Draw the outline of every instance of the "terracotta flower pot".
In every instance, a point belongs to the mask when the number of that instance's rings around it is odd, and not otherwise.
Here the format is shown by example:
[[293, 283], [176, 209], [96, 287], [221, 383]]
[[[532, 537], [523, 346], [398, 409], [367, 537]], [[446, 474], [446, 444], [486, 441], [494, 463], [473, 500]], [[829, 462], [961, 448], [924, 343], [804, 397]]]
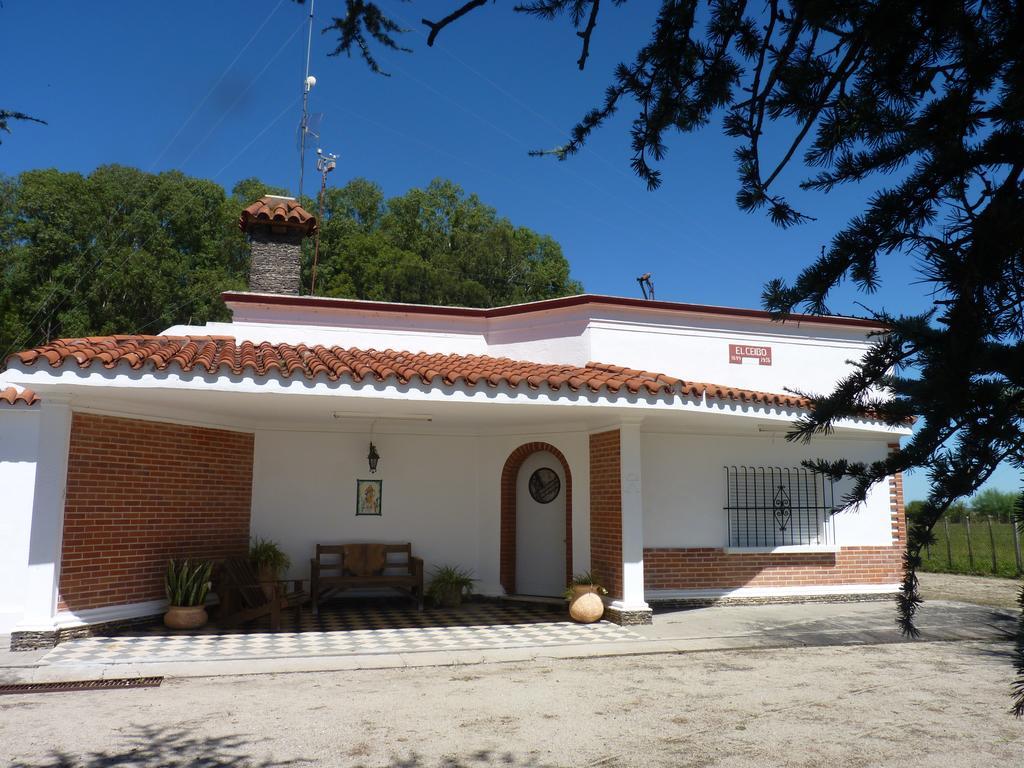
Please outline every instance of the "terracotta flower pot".
[[572, 595], [569, 606], [570, 617], [580, 623], [592, 623], [601, 619], [604, 612], [604, 604], [596, 585], [572, 585], [571, 589]]
[[461, 606], [463, 599], [463, 591], [461, 586], [449, 586], [436, 592], [434, 596], [434, 601], [437, 607], [449, 609], [457, 608]]
[[164, 625], [172, 629], [195, 629], [203, 626], [208, 621], [208, 615], [204, 606], [169, 606], [164, 616]]

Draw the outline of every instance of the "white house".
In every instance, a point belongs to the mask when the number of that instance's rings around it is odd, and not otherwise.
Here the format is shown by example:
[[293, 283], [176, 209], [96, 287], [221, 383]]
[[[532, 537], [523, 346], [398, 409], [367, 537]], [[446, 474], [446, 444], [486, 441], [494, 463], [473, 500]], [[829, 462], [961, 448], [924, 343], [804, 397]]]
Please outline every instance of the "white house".
[[[474, 571], [481, 594], [560, 595], [572, 574], [591, 570], [609, 590], [609, 617], [619, 622], [649, 622], [652, 602], [730, 598], [783, 599], [895, 592], [905, 534], [900, 478], [879, 484], [859, 508], [838, 510], [844, 488], [800, 468], [803, 460], [816, 457], [881, 458], [910, 430], [853, 420], [808, 445], [786, 442], [785, 431], [807, 404], [788, 390], [826, 391], [865, 350], [877, 325], [858, 318], [803, 316], [778, 324], [761, 311], [587, 295], [488, 309], [407, 305], [297, 295], [300, 238], [315, 230], [316, 220], [287, 198], [265, 198], [242, 213], [254, 250], [250, 292], [225, 293], [233, 322], [168, 328], [163, 334], [58, 340], [11, 356], [0, 379], [0, 530], [6, 551], [0, 561], [0, 632], [14, 632], [14, 644], [51, 640], [69, 628], [156, 614], [162, 610], [162, 574], [168, 556], [217, 557], [242, 554], [251, 535], [275, 539], [291, 557], [293, 578], [308, 578], [308, 560], [317, 542], [408, 541], [429, 567], [453, 563]], [[359, 480], [380, 480], [377, 514], [356, 514]], [[371, 443], [380, 460], [374, 473], [367, 464]]]

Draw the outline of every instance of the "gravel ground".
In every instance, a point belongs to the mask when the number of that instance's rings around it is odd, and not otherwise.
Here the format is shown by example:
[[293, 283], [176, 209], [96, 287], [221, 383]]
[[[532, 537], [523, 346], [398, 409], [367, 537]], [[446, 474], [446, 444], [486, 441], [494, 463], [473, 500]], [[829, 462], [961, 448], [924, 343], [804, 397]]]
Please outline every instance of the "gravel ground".
[[925, 600], [953, 600], [994, 607], [1019, 610], [1018, 598], [1022, 584], [1022, 580], [989, 577], [919, 572], [919, 577], [922, 595]]
[[956, 767], [1019, 765], [1024, 751], [1024, 724], [1008, 714], [1008, 683], [1012, 675], [1007, 644], [959, 642], [728, 652], [432, 668], [172, 680], [155, 689], [0, 697], [0, 763], [21, 766], [155, 766], [300, 765], [420, 767], [501, 766], [844, 766]]

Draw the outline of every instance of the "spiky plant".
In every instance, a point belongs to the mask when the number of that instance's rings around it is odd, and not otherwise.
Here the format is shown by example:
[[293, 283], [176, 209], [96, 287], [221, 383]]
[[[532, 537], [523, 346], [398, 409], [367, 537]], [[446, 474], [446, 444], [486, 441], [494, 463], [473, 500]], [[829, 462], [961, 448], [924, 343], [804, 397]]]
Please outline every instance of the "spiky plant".
[[433, 569], [429, 586], [426, 591], [427, 596], [437, 603], [444, 602], [449, 595], [468, 596], [472, 594], [476, 579], [472, 577], [472, 572], [458, 566], [445, 565]]
[[179, 561], [171, 559], [168, 564], [165, 580], [165, 588], [168, 601], [171, 606], [183, 607], [204, 606], [209, 589], [212, 569], [212, 563], [208, 561], [194, 561], [187, 559]]
[[571, 582], [563, 594], [565, 600], [570, 600], [574, 597], [573, 590], [573, 586], [592, 586], [599, 595], [608, 595], [608, 590], [597, 582], [596, 582], [590, 570], [582, 573], [573, 575]]
[[266, 568], [272, 570], [278, 576], [289, 568], [291, 564], [290, 558], [280, 548], [274, 541], [256, 537], [251, 543], [249, 555], [251, 560], [258, 569]]

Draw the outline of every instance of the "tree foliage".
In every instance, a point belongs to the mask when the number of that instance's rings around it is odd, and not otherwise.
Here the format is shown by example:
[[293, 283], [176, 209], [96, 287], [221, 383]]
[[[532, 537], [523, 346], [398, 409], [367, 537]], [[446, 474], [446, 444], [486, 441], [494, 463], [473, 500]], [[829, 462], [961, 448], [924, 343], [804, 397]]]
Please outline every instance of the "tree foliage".
[[473, 195], [467, 195], [453, 182], [437, 179], [423, 189], [415, 189], [386, 201], [379, 185], [358, 178], [342, 187], [328, 190], [325, 196], [316, 294], [415, 303], [485, 307], [551, 298], [580, 292], [581, 286], [570, 278], [568, 264], [555, 240], [522, 227], [517, 227]]
[[[843, 419], [870, 417], [897, 426], [917, 413], [920, 426], [900, 450], [876, 463], [816, 462], [815, 469], [855, 479], [854, 501], [889, 474], [921, 467], [928, 473], [932, 490], [910, 526], [898, 620], [905, 633], [917, 635], [913, 620], [920, 601], [916, 575], [921, 553], [943, 511], [976, 491], [1002, 462], [1024, 468], [1024, 62], [1024, 9], [1017, 0], [767, 0], [753, 5], [742, 0], [662, 0], [648, 42], [615, 69], [602, 102], [581, 117], [558, 154], [563, 159], [582, 150], [591, 134], [622, 108], [632, 108], [632, 168], [652, 189], [659, 186], [670, 134], [694, 132], [716, 119], [737, 144], [738, 206], [747, 211], [763, 210], [782, 228], [802, 223], [812, 214], [796, 208], [778, 188], [783, 169], [800, 161], [809, 175], [800, 185], [804, 191], [826, 193], [842, 185], [871, 184], [877, 188], [864, 207], [837, 231], [818, 258], [790, 282], [780, 278], [765, 286], [764, 305], [782, 318], [796, 309], [826, 314], [830, 293], [846, 279], [869, 295], [880, 285], [879, 263], [885, 258], [915, 258], [935, 304], [929, 313], [907, 316], [874, 313], [887, 328], [855, 370], [830, 393], [811, 393], [813, 406], [790, 437], [800, 441], [830, 430]], [[619, 4], [593, 0], [533, 0], [514, 9], [547, 20], [567, 19], [581, 43], [580, 68], [585, 65], [599, 15]], [[424, 20], [430, 45], [447, 25], [491, 3], [469, 0], [438, 21]], [[361, 9], [377, 8], [373, 2], [347, 1], [346, 26], [359, 27]], [[1014, 710], [1024, 715], [1024, 652]], [[367, 39], [386, 42], [366, 25]]]
[[86, 176], [49, 169], [24, 172], [18, 178], [0, 178], [0, 252], [3, 260], [0, 287], [0, 352], [37, 344], [49, 338], [132, 332], [153, 333], [178, 322], [228, 319], [218, 292], [228, 288], [244, 288], [249, 252], [236, 224], [242, 199], [227, 197], [220, 185], [174, 172], [153, 175], [122, 166], [105, 166]]
[[[959, 500], [951, 503], [942, 516], [951, 523], [959, 523], [969, 516], [973, 518], [991, 518], [997, 522], [1007, 523], [1012, 522], [1015, 516], [1018, 494], [993, 488], [989, 488], [976, 494], [967, 502]], [[907, 503], [906, 512], [908, 519], [912, 520], [926, 513], [926, 503], [922, 500], [915, 500]]]
[[[240, 181], [229, 196], [215, 183], [174, 172], [151, 174], [127, 167], [107, 165], [86, 176], [54, 170], [27, 171], [16, 178], [0, 177], [0, 353], [37, 344], [52, 338], [123, 333], [156, 333], [174, 324], [198, 324], [230, 317], [219, 295], [224, 290], [246, 288], [250, 249], [237, 225], [240, 209], [267, 193], [287, 193], [253, 178]], [[555, 297], [580, 291], [555, 240], [514, 225], [451, 182], [440, 180], [387, 201], [377, 185], [360, 179], [326, 193], [317, 294], [394, 301], [486, 306]], [[305, 286], [311, 277], [312, 244], [305, 241]]]

